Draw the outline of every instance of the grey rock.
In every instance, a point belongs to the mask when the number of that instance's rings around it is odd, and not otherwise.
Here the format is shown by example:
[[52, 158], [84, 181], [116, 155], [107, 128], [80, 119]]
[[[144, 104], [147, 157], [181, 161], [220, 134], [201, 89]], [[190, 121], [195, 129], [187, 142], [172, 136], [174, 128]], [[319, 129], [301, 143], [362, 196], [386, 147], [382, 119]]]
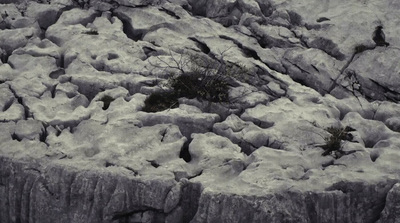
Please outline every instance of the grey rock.
[[381, 215], [377, 223], [385, 223], [383, 222], [390, 223], [396, 223], [400, 221], [400, 205], [399, 207], [400, 201], [400, 184], [398, 183], [394, 185], [393, 186], [388, 193], [386, 198], [385, 207], [383, 210]]
[[31, 1], [27, 7], [26, 16], [33, 18], [38, 21], [39, 24], [41, 28], [46, 29], [57, 21], [59, 10], [64, 6], [52, 4], [40, 4], [33, 1]]
[[[370, 186], [350, 182], [341, 184], [345, 188], [337, 188], [327, 189], [333, 191], [300, 193], [295, 191], [269, 193], [262, 195], [234, 195], [204, 190], [200, 199], [199, 211], [191, 222], [278, 222], [319, 222], [323, 223], [338, 222], [375, 222], [379, 217], [380, 211], [383, 207], [385, 196], [392, 186], [394, 182], [382, 182], [377, 186]], [[344, 191], [346, 187], [349, 191]]]
[[181, 182], [171, 188], [170, 192], [168, 192], [165, 203], [164, 208], [164, 212], [167, 213], [171, 212], [177, 206], [180, 201], [181, 197], [181, 192], [183, 184]]
[[35, 120], [19, 120], [16, 124], [15, 134], [18, 139], [21, 140], [25, 138], [25, 139], [34, 140], [40, 140], [40, 137], [44, 134], [44, 128], [43, 124], [39, 121]]
[[[174, 184], [174, 180], [163, 179], [143, 180], [134, 177], [92, 170], [82, 172], [72, 167], [68, 168], [51, 165], [45, 165], [37, 163], [20, 162], [2, 157], [0, 196], [0, 202], [0, 218], [5, 222], [11, 222], [15, 221], [28, 222], [36, 221], [45, 223], [49, 222], [110, 222], [127, 219], [134, 213], [150, 211], [155, 214], [162, 212], [166, 196]], [[21, 209], [23, 203], [25, 208]]]
[[[275, 222], [398, 223], [399, 208], [400, 136], [398, 44], [400, 45], [398, 12], [400, 2], [386, 0], [352, 1], [267, 0], [62, 0], [14, 1], [0, 0], [0, 222], [91, 222], [95, 223], [136, 222]], [[154, 92], [169, 90], [170, 75], [197, 72], [182, 54], [190, 54], [205, 60], [240, 66], [239, 73], [228, 80], [230, 103], [212, 103], [207, 100], [178, 98], [179, 107], [155, 113], [143, 113], [144, 101]], [[375, 46], [371, 34], [377, 25], [383, 25], [389, 47]], [[353, 128], [348, 137], [336, 139], [333, 130], [347, 127]]]

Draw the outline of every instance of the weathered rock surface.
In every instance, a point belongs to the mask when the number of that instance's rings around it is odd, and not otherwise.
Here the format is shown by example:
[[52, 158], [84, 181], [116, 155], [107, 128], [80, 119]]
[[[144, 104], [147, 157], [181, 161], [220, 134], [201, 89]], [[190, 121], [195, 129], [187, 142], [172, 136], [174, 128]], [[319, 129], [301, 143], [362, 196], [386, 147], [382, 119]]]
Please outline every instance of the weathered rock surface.
[[392, 188], [387, 195], [386, 200], [386, 204], [385, 208], [382, 212], [381, 218], [376, 222], [387, 222], [392, 223], [400, 221], [399, 216], [400, 209], [399, 204], [400, 204], [399, 197], [399, 190], [400, 186], [397, 182]]
[[[169, 0], [22, 0], [16, 1], [0, 0], [0, 222], [94, 222], [171, 222], [275, 222], [400, 223], [400, 164], [400, 93], [398, 55], [400, 30], [398, 12], [400, 4], [389, 0], [352, 1], [267, 0]], [[168, 89], [169, 77], [180, 72], [190, 72], [193, 66], [186, 61], [185, 55], [246, 68], [229, 80], [229, 102], [217, 103], [195, 98], [179, 97], [178, 106], [154, 113], [145, 112], [145, 102], [152, 93]], [[376, 46], [371, 35], [379, 24], [383, 26], [389, 46]]]

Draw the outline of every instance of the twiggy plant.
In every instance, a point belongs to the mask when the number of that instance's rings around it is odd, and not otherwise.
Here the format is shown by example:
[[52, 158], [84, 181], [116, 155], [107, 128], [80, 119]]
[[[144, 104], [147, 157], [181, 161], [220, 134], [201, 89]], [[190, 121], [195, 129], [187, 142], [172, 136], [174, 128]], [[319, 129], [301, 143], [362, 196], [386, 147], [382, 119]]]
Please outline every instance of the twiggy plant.
[[[172, 63], [169, 63], [160, 57], [157, 57], [161, 64], [150, 64], [157, 68], [161, 68], [169, 72], [167, 76], [167, 82], [161, 89], [165, 87], [173, 90], [163, 92], [175, 98], [172, 102], [171, 107], [177, 105], [177, 98], [184, 97], [191, 99], [194, 98], [211, 102], [223, 103], [224, 102], [232, 102], [229, 97], [230, 82], [232, 82], [234, 78], [247, 73], [247, 70], [240, 66], [225, 61], [223, 57], [224, 51], [219, 59], [213, 59], [205, 55], [198, 55], [187, 53], [183, 53], [176, 57], [170, 51], [170, 56], [172, 59]], [[147, 109], [147, 105], [156, 108], [156, 107], [151, 100], [146, 100], [145, 103], [146, 104], [145, 109]], [[159, 110], [166, 109], [165, 105], [162, 105]], [[175, 70], [177, 72], [171, 72], [171, 70]], [[157, 94], [161, 94], [162, 92], [157, 92]]]

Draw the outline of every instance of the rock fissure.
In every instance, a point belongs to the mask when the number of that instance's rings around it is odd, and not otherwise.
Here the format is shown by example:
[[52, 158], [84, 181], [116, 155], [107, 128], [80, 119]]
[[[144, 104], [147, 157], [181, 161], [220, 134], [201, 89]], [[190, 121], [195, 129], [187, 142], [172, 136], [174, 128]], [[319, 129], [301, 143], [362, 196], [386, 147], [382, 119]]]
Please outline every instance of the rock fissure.
[[13, 104], [15, 101], [15, 99], [14, 98], [10, 98], [9, 100], [5, 102], [2, 110], [4, 112], [8, 110]]
[[174, 13], [174, 12], [163, 7], [158, 9], [158, 10], [162, 12], [164, 12], [172, 17], [176, 19], [180, 19], [180, 17]]
[[194, 37], [189, 37], [187, 38], [195, 42], [198, 47], [203, 53], [208, 55], [210, 52], [210, 48], [203, 42]]
[[243, 46], [240, 42], [234, 39], [224, 35], [222, 35], [218, 36], [223, 39], [229, 40], [236, 44], [243, 52], [245, 55], [259, 61], [261, 61], [261, 59], [258, 55], [256, 51], [247, 47]]
[[28, 106], [24, 104], [24, 102], [23, 97], [18, 96], [16, 92], [12, 87], [13, 86], [9, 85], [9, 88], [11, 92], [12, 92], [14, 96], [17, 100], [19, 104], [23, 106], [24, 110], [24, 118], [25, 120], [30, 117], [30, 110]]
[[123, 15], [117, 12], [113, 11], [112, 16], [116, 16], [119, 20], [121, 20], [123, 24], [123, 31], [127, 37], [128, 38], [136, 42], [142, 39], [143, 35], [143, 34], [140, 30], [136, 30], [132, 27], [130, 19]]

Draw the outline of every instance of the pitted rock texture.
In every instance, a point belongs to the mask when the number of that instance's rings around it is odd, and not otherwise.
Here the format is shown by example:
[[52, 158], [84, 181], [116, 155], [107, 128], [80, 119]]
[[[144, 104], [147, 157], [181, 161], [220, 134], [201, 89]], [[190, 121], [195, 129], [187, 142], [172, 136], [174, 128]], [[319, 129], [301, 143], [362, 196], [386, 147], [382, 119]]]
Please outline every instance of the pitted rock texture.
[[[312, 1], [307, 0], [102, 0], [0, 0], [0, 222], [81, 223], [139, 222], [148, 223], [224, 222], [363, 223], [400, 223], [400, 164], [400, 87], [398, 53], [400, 48], [399, 3], [389, 0]], [[183, 73], [194, 75], [194, 59], [218, 65], [218, 73], [240, 67], [239, 72], [227, 79], [229, 101], [213, 102], [200, 97], [179, 97], [169, 108], [156, 112], [146, 112], [147, 99], [159, 92], [165, 93], [171, 90], [172, 76]], [[389, 46], [375, 46], [372, 35], [376, 26], [382, 26]]]

